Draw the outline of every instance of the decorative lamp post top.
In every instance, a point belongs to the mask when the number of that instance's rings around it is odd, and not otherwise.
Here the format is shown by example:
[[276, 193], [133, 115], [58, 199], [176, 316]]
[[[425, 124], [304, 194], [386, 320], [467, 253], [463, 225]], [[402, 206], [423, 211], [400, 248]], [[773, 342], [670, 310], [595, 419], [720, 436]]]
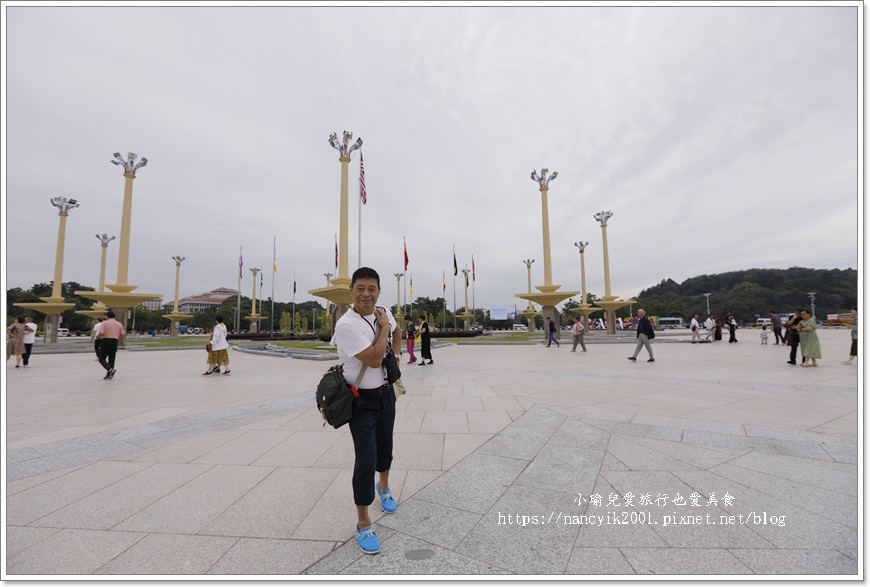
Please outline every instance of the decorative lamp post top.
[[590, 243], [586, 242], [580, 241], [574, 243], [577, 248], [578, 248], [580, 253], [584, 253], [586, 246]]
[[600, 222], [601, 227], [606, 227], [608, 219], [612, 217], [613, 213], [609, 211], [603, 211], [595, 214], [594, 219]]
[[60, 215], [67, 215], [69, 210], [79, 206], [79, 203], [74, 199], [69, 199], [62, 197], [56, 197], [50, 199], [51, 204], [58, 208]]
[[173, 256], [172, 258], [175, 262], [177, 266], [180, 266], [181, 264], [185, 259], [185, 257], [181, 256]]
[[138, 168], [146, 166], [148, 161], [146, 157], [142, 157], [138, 164], [136, 163], [137, 155], [136, 153], [128, 152], [126, 162], [121, 156], [121, 154], [116, 152], [114, 155], [115, 159], [111, 160], [111, 163], [124, 166], [125, 173], [127, 173], [135, 176], [135, 173]]
[[349, 145], [350, 140], [353, 138], [353, 134], [345, 130], [343, 133], [343, 138], [341, 143], [338, 142], [338, 138], [336, 133], [332, 133], [329, 138], [329, 144], [334, 148], [340, 152], [341, 157], [345, 157], [350, 158], [352, 152], [362, 147], [363, 142], [361, 138], [357, 138], [353, 145]]
[[261, 268], [254, 267], [249, 269], [255, 277], [260, 270], [261, 272]]
[[526, 259], [528, 260], [523, 260], [523, 262], [530, 270], [531, 265], [533, 264], [535, 260], [533, 259]]
[[115, 236], [108, 237], [105, 233], [101, 235], [99, 234], [94, 235], [101, 241], [101, 246], [106, 247], [108, 246], [108, 243], [116, 238]]
[[395, 278], [396, 277], [398, 281], [399, 280], [404, 276], [404, 273], [400, 273], [402, 272], [394, 274]]
[[533, 170], [530, 177], [535, 181], [538, 182], [541, 188], [547, 188], [549, 181], [554, 180], [557, 176], [559, 172], [554, 172], [548, 176], [549, 169], [545, 168], [542, 168], [540, 178], [538, 175], [536, 170]]

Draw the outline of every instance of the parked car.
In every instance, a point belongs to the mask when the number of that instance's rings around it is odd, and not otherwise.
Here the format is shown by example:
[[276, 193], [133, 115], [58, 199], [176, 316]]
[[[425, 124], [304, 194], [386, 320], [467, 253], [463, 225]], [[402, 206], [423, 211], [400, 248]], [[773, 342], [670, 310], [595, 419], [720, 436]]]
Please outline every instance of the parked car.
[[58, 328], [57, 336], [62, 337], [69, 337], [70, 333], [69, 329], [65, 328]]

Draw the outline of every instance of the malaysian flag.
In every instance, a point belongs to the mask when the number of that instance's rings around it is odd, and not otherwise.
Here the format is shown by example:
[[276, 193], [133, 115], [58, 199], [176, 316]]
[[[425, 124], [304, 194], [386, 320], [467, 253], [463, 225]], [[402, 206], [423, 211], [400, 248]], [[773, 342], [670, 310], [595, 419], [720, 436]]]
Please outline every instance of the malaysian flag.
[[409, 258], [406, 243], [404, 245], [404, 271], [408, 271]]
[[337, 271], [339, 264], [339, 252], [337, 238], [337, 233], [335, 236], [335, 267]]
[[242, 279], [243, 275], [243, 264], [242, 251], [240, 246], [239, 268], [239, 279]]
[[360, 152], [360, 176], [359, 180], [360, 184], [360, 196], [362, 204], [366, 204], [367, 200], [366, 188], [365, 181], [365, 177], [364, 162], [362, 152]]
[[475, 265], [473, 254], [472, 256], [472, 280], [475, 281], [476, 281]]

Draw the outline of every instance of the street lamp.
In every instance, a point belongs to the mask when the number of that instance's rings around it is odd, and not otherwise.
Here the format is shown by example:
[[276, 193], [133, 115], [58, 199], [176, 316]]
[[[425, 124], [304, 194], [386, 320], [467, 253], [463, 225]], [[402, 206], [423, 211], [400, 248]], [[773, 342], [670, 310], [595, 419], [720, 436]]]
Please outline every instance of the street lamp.
[[581, 256], [581, 282], [582, 298], [581, 307], [587, 307], [587, 293], [585, 275], [585, 259], [584, 254], [586, 246], [590, 243], [581, 241], [573, 243], [578, 249]]
[[815, 296], [816, 292], [808, 292], [808, 295], [810, 299], [811, 307], [811, 313], [814, 320], [815, 318], [815, 313], [814, 304]]
[[535, 169], [530, 174], [531, 179], [538, 183], [542, 198], [542, 214], [544, 265], [544, 277], [545, 287], [552, 285], [552, 274], [550, 254], [550, 239], [549, 228], [548, 199], [547, 197], [549, 181], [554, 180], [558, 175], [558, 171], [548, 175], [549, 170], [542, 167], [540, 177]]
[[404, 275], [405, 274], [400, 272], [393, 275], [397, 280], [397, 312], [396, 316], [397, 320], [401, 321], [402, 317], [401, 291], [401, 280]]
[[704, 293], [703, 295], [705, 296], [706, 300], [707, 316], [710, 316], [710, 311], [709, 298], [712, 294], [712, 292], [710, 293]]

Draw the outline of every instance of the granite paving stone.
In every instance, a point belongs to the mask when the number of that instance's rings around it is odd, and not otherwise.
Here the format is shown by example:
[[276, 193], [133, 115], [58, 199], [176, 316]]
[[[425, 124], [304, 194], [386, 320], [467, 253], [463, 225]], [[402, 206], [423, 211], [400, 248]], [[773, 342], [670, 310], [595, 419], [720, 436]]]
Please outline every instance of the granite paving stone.
[[316, 562], [333, 551], [336, 543], [328, 541], [282, 540], [251, 538], [241, 538], [206, 572], [211, 575], [297, 575]]
[[506, 491], [455, 549], [456, 552], [518, 574], [560, 574], [565, 572], [580, 525], [566, 522], [564, 513], [570, 509], [572, 495], [539, 488], [532, 488], [513, 485]]
[[728, 551], [756, 574], [770, 574], [786, 576], [815, 575], [834, 575], [851, 574], [856, 571], [855, 561], [835, 550], [825, 549], [753, 549], [733, 548]]
[[486, 514], [528, 465], [528, 461], [501, 457], [482, 453], [478, 450], [468, 457], [440, 476], [415, 495], [419, 499], [444, 506], [455, 507], [472, 513]]
[[273, 471], [274, 467], [265, 467], [216, 465], [186, 484], [146, 507], [112, 528], [121, 531], [177, 533], [195, 533], [199, 532]]
[[616, 575], [635, 574], [634, 570], [618, 548], [584, 547], [574, 547], [564, 574], [589, 576], [594, 575]]
[[98, 575], [203, 575], [237, 542], [236, 538], [206, 536], [195, 536], [179, 534], [163, 534], [151, 533], [96, 571]]
[[[329, 575], [337, 578], [384, 577], [559, 576], [629, 578], [632, 574], [697, 578], [781, 574], [859, 579], [858, 480], [859, 370], [828, 359], [812, 370], [796, 370], [757, 345], [690, 345], [686, 334], [663, 332], [654, 365], [626, 365], [632, 333], [589, 335], [590, 352], [581, 356], [541, 345], [439, 345], [436, 365], [404, 370], [408, 395], [399, 398], [390, 485], [401, 507], [394, 515], [383, 514], [375, 503], [368, 509], [383, 544], [378, 556], [363, 555], [352, 532], [356, 519], [352, 488], [353, 444], [348, 429], [326, 428], [311, 401], [312, 389], [324, 370], [322, 363], [232, 352], [234, 378], [201, 378], [202, 349], [122, 353], [123, 371], [110, 387], [94, 385], [94, 364], [73, 353], [39, 354], [39, 367], [11, 378], [7, 387], [7, 579], [39, 574], [142, 576], [158, 573], [233, 579]], [[819, 329], [823, 347], [844, 332]], [[499, 514], [512, 517], [514, 524], [500, 523]], [[529, 516], [526, 526], [516, 524], [516, 516]], [[621, 504], [630, 490], [633, 504]]]
[[7, 559], [6, 572], [11, 575], [85, 575], [97, 573], [98, 569], [145, 537], [145, 533], [131, 532], [114, 532], [87, 530], [64, 529], [42, 540]]
[[560, 492], [589, 494], [593, 488], [604, 457], [604, 450], [587, 449], [547, 444], [516, 480], [514, 484], [534, 488], [541, 488]]
[[212, 466], [165, 463], [156, 463], [138, 472], [50, 514], [30, 523], [34, 526], [104, 530], [111, 528], [207, 471]]
[[727, 550], [714, 548], [624, 548], [620, 550], [637, 574], [696, 575], [707, 575], [752, 574], [751, 569], [744, 564]]
[[21, 526], [6, 526], [5, 541], [5, 546], [6, 560], [25, 549], [43, 540], [56, 533], [62, 530], [58, 528], [40, 528]]
[[387, 527], [412, 537], [449, 549], [454, 549], [468, 534], [483, 516], [479, 514], [428, 502], [413, 497], [401, 502], [400, 509], [397, 514], [383, 516], [379, 521], [379, 526]]
[[276, 469], [213, 520], [210, 524], [202, 529], [199, 533], [205, 535], [271, 538], [290, 538], [307, 513], [305, 506], [318, 500], [339, 474], [340, 469], [325, 469], [291, 468], [280, 467]]
[[142, 463], [108, 462], [97, 462], [8, 497], [6, 507], [6, 523], [13, 525], [26, 525], [64, 507], [132, 475], [149, 465]]

